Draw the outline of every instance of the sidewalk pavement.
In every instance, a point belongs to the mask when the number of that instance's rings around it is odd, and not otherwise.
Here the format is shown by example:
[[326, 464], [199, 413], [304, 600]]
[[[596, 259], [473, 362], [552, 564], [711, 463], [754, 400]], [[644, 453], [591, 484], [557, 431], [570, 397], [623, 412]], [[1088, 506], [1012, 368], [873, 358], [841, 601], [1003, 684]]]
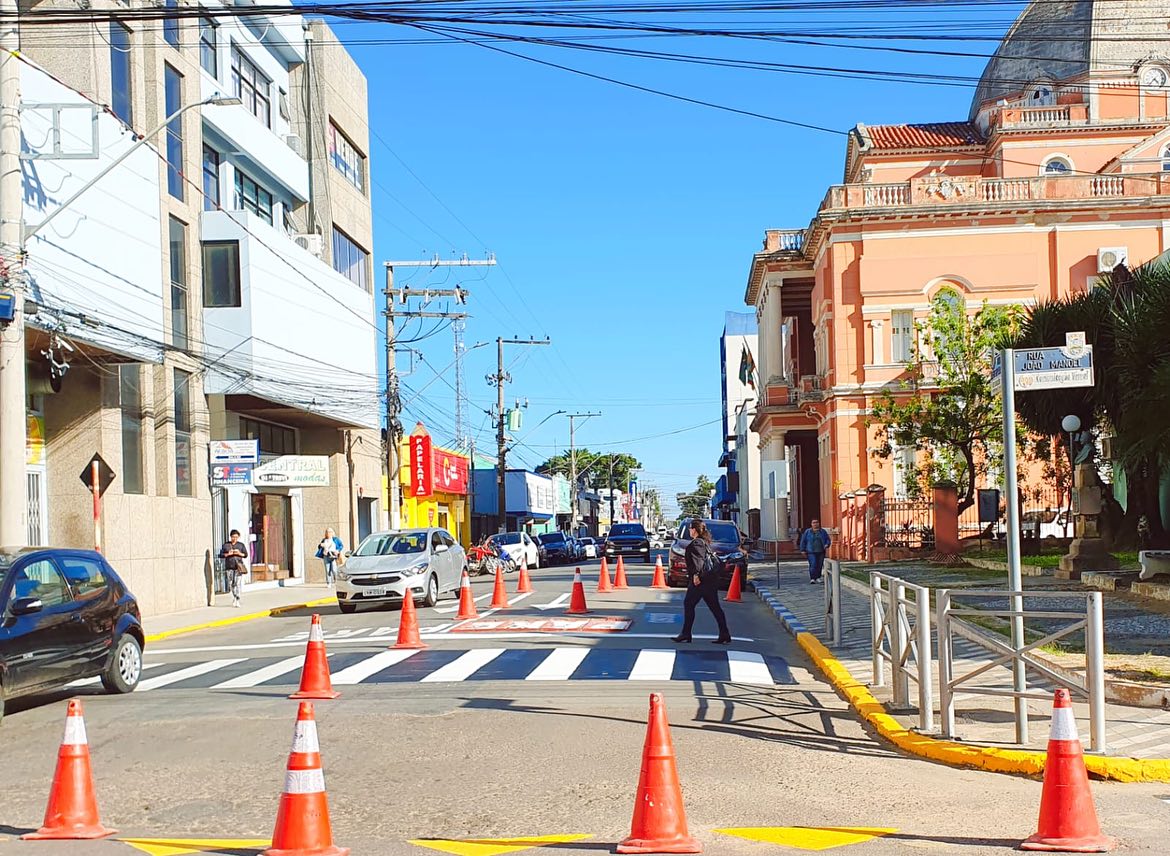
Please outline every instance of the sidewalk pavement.
[[[842, 577], [842, 643], [829, 649], [857, 682], [868, 686], [871, 692], [907, 730], [918, 728], [918, 712], [891, 711], [890, 673], [887, 665], [885, 687], [872, 687], [871, 613], [868, 597], [857, 589], [866, 587], [860, 582]], [[1144, 759], [1170, 759], [1170, 711], [1108, 704], [1106, 711], [1106, 755]], [[959, 695], [955, 703], [956, 740], [969, 744], [996, 747], [1015, 747], [1013, 702], [1011, 698]], [[808, 632], [824, 640], [824, 587], [809, 584], [804, 563], [782, 565], [781, 584], [777, 589], [773, 566], [759, 565], [748, 575], [771, 592]], [[1024, 748], [1043, 752], [1048, 742], [1052, 704], [1032, 699], [1028, 704], [1031, 741]], [[955, 640], [954, 678], [966, 675], [995, 658], [985, 649], [962, 638]], [[1010, 690], [1013, 677], [1009, 667], [995, 666], [977, 678], [978, 686]], [[1073, 702], [1079, 733], [1088, 751], [1089, 715], [1087, 702]], [[1030, 671], [1028, 688], [1052, 688]], [[938, 695], [937, 642], [934, 636], [936, 729]], [[917, 690], [911, 683], [911, 702], [916, 704]], [[884, 572], [897, 576], [897, 568], [883, 568]]]
[[155, 640], [211, 627], [239, 623], [306, 606], [324, 605], [335, 601], [333, 590], [324, 585], [300, 585], [243, 592], [241, 609], [233, 608], [230, 594], [216, 596], [215, 605], [156, 616], [146, 616], [143, 621], [148, 643]]

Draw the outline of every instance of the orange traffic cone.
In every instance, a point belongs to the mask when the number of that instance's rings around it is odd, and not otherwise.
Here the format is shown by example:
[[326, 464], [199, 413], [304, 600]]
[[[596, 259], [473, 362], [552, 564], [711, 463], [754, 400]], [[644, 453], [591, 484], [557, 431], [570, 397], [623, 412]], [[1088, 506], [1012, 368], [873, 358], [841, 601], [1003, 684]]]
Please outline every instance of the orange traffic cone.
[[313, 614], [311, 622], [311, 626], [299, 690], [288, 697], [292, 699], [334, 699], [340, 696], [340, 692], [333, 691], [319, 614]]
[[529, 574], [526, 557], [521, 559], [521, 564], [516, 592], [517, 594], [530, 593], [533, 591]]
[[393, 647], [399, 649], [419, 649], [427, 647], [420, 637], [416, 610], [412, 592], [407, 588], [402, 605], [397, 641]]
[[728, 592], [725, 601], [732, 603], [737, 603], [742, 602], [741, 589], [741, 576], [739, 566], [736, 566], [730, 583]]
[[565, 614], [574, 615], [584, 614], [588, 612], [584, 588], [580, 568], [577, 568], [575, 571], [569, 607]]
[[1021, 845], [1022, 850], [1087, 853], [1109, 852], [1117, 843], [1101, 833], [1092, 797], [1068, 690], [1056, 689], [1044, 774], [1038, 831]]
[[23, 839], [33, 840], [50, 839], [96, 839], [115, 834], [117, 830], [106, 828], [100, 822], [93, 782], [88, 745], [80, 699], [71, 699], [68, 704], [64, 735], [59, 751], [56, 769], [51, 787], [43, 825], [38, 831], [21, 835]]
[[510, 605], [507, 598], [504, 579], [504, 573], [502, 565], [497, 567], [493, 596], [490, 606], [491, 609], [507, 609]]
[[279, 805], [271, 847], [264, 851], [264, 856], [346, 856], [350, 850], [333, 845], [328, 805], [312, 702], [300, 702], [292, 745], [287, 764], [285, 785]]
[[462, 576], [459, 610], [456, 617], [457, 620], [466, 620], [478, 618], [478, 612], [473, 595], [468, 574], [464, 569]]
[[656, 560], [654, 575], [651, 587], [653, 589], [665, 589], [669, 588], [665, 578], [661, 555]]
[[613, 586], [614, 590], [626, 590], [629, 588], [626, 575], [623, 558], [619, 555], [615, 573]]
[[701, 853], [701, 844], [689, 835], [672, 742], [663, 699], [661, 693], [651, 693], [650, 698], [650, 711], [630, 836], [617, 846], [617, 853]]
[[[607, 593], [612, 591], [612, 589], [607, 562], [603, 558], [600, 569], [597, 591], [600, 593]], [[619, 556], [619, 563], [621, 561]]]

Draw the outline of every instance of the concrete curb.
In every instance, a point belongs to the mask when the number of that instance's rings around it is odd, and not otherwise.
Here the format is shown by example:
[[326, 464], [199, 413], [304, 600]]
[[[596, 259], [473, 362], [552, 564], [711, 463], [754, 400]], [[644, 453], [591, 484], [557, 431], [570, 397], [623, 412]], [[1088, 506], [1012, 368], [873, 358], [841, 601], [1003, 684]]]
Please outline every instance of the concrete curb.
[[[967, 745], [938, 739], [909, 730], [885, 710], [884, 706], [848, 670], [764, 585], [756, 583], [757, 594], [772, 610], [837, 691], [885, 739], [908, 753], [953, 766], [976, 768], [992, 772], [1037, 776], [1043, 773], [1047, 754], [1039, 752]], [[1121, 782], [1170, 782], [1170, 759], [1147, 759], [1086, 755], [1085, 762], [1089, 773], [1098, 778]]]
[[285, 613], [313, 607], [330, 605], [336, 602], [336, 597], [327, 597], [309, 601], [275, 607], [266, 610], [236, 615], [230, 617], [173, 629], [145, 636], [145, 642], [159, 641], [177, 636], [213, 628], [230, 626], [262, 618], [272, 617]]

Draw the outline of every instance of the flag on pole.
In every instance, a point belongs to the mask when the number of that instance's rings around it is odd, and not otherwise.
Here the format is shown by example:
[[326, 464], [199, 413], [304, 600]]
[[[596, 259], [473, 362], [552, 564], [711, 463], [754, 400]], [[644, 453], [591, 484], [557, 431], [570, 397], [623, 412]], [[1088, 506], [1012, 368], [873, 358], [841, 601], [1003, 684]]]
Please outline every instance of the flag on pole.
[[756, 389], [756, 382], [755, 375], [756, 369], [755, 362], [751, 353], [746, 344], [743, 347], [739, 372], [739, 378], [742, 383], [749, 385], [752, 389]]

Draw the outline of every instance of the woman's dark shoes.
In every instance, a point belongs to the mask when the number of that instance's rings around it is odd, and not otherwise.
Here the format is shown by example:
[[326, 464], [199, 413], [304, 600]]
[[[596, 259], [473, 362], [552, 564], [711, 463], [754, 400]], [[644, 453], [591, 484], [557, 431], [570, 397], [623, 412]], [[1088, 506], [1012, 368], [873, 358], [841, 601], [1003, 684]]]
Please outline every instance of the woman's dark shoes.
[[689, 643], [692, 641], [691, 637], [685, 637], [680, 635], [678, 636], [672, 637], [672, 641], [679, 643]]
[[732, 640], [730, 636], [725, 637], [720, 637], [715, 640], [713, 640], [713, 644], [717, 644], [724, 645], [731, 644]]

